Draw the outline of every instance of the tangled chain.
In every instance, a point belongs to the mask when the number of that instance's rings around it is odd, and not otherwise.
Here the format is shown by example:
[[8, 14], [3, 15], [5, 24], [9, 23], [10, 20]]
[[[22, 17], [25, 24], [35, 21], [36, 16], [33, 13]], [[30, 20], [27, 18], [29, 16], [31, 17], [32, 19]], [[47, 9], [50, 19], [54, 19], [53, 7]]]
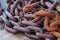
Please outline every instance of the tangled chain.
[[7, 1], [8, 6], [7, 10], [9, 10], [5, 13], [7, 14], [3, 14], [0, 16], [1, 20], [1, 23], [2, 21], [5, 25], [5, 29], [10, 32], [13, 33], [17, 33], [21, 32], [25, 34], [27, 37], [38, 40], [42, 38], [50, 38], [50, 40], [53, 36], [60, 37], [60, 26], [59, 28], [60, 24], [60, 15], [59, 14], [55, 9], [56, 6], [59, 5], [58, 1], [51, 2], [50, 0], [28, 0], [30, 1], [24, 0], [10, 0], [12, 1]]

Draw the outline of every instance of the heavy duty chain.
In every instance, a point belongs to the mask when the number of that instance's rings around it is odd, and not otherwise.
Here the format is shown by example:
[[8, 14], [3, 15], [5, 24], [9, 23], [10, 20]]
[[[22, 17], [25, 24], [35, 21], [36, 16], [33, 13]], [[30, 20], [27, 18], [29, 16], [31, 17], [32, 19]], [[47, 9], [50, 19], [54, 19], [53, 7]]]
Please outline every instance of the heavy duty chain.
[[50, 38], [50, 39], [54, 37], [52, 36], [60, 37], [60, 32], [59, 34], [60, 30], [60, 26], [59, 28], [60, 24], [60, 15], [59, 14], [55, 9], [56, 6], [60, 4], [59, 3], [58, 1], [51, 2], [53, 1], [47, 0], [29, 0], [28, 2], [25, 0], [10, 0], [12, 1], [7, 1], [8, 3], [7, 2], [8, 6], [7, 11], [5, 14], [1, 14], [0, 18], [1, 20], [0, 21], [2, 21], [5, 25], [5, 29], [10, 32], [13, 33], [18, 33], [22, 32], [23, 33], [28, 37], [33, 39], [38, 40], [42, 38]]

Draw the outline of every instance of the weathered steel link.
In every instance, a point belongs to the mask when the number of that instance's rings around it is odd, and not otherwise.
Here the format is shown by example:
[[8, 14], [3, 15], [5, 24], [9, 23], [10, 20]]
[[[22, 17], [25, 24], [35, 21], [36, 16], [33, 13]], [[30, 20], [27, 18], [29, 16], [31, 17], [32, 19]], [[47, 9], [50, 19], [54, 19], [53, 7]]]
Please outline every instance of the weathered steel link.
[[25, 34], [27, 36], [30, 38], [37, 39], [39, 39], [36, 35], [37, 32], [42, 33], [42, 29], [37, 27], [29, 26], [25, 29], [30, 31], [31, 32], [26, 31]]
[[38, 24], [34, 23], [31, 21], [22, 21], [22, 25], [23, 24], [31, 26], [40, 26]]
[[6, 23], [7, 22], [8, 22], [7, 18], [2, 15], [1, 14], [0, 18], [2, 21]]
[[52, 38], [53, 36], [49, 34], [45, 34], [39, 33], [37, 31], [36, 35], [40, 38]]
[[20, 26], [14, 26], [14, 29], [19, 31], [25, 33], [26, 29], [25, 27], [20, 27], [22, 26], [18, 27]]
[[[54, 35], [56, 35], [54, 36], [60, 37], [60, 31], [59, 33], [60, 29], [60, 28], [55, 29], [58, 31], [54, 31], [50, 33]], [[54, 26], [55, 25], [60, 25], [60, 20], [56, 22], [55, 22]], [[52, 26], [53, 24], [50, 25]], [[58, 27], [59, 27], [60, 26], [58, 26]]]
[[13, 33], [17, 33], [18, 31], [12, 28], [15, 27], [10, 24], [5, 24], [5, 29], [10, 32]]

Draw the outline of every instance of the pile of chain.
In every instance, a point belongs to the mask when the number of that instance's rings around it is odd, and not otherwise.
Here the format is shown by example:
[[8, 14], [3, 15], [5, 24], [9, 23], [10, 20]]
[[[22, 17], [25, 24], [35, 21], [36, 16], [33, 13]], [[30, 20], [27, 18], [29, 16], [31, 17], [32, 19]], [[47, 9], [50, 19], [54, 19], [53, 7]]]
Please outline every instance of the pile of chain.
[[58, 1], [51, 2], [53, 1], [47, 0], [10, 0], [8, 1], [7, 2], [8, 6], [7, 10], [8, 10], [4, 15], [4, 13], [0, 16], [1, 20], [1, 23], [2, 21], [5, 25], [5, 29], [10, 32], [13, 33], [17, 33], [22, 32], [23, 33], [28, 37], [33, 39], [38, 40], [42, 38], [50, 38], [50, 39], [54, 37], [54, 36], [59, 37], [60, 37], [60, 26], [59, 28], [60, 24], [60, 16], [58, 12], [56, 11], [55, 7], [60, 4], [59, 3]]

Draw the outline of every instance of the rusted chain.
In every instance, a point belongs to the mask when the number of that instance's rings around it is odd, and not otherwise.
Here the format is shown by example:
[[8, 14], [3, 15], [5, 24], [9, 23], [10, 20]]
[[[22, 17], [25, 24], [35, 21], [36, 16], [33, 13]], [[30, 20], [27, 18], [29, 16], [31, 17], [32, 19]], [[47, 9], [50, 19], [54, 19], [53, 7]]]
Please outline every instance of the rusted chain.
[[[23, 33], [30, 38], [34, 39], [35, 40], [39, 40], [40, 39], [41, 40], [41, 38], [49, 38], [50, 39], [54, 37], [52, 36], [60, 37], [59, 35], [60, 35], [59, 31], [60, 33], [60, 26], [59, 28], [60, 22], [60, 16], [58, 12], [56, 11], [55, 6], [60, 4], [57, 4], [60, 2], [56, 1], [52, 2], [49, 0], [27, 0], [29, 1], [25, 0], [27, 1], [23, 0], [12, 0], [7, 3], [8, 5], [8, 6], [6, 14], [2, 13], [4, 14], [1, 14], [0, 18], [3, 23], [4, 21], [5, 27], [5, 29], [10, 32], [12, 33], [16, 33], [20, 32], [21, 33], [22, 32]], [[48, 33], [47, 34], [47, 32], [48, 32]]]

